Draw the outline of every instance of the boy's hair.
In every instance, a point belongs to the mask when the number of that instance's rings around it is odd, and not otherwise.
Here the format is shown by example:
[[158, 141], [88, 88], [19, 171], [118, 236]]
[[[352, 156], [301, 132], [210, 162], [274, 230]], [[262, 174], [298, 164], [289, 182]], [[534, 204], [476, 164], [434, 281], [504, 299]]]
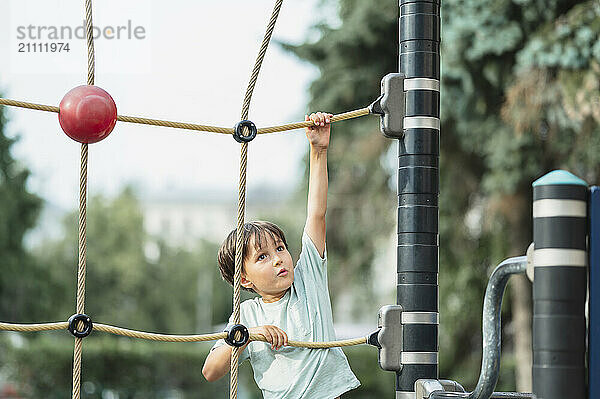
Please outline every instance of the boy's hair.
[[[261, 248], [268, 236], [274, 240], [279, 239], [283, 242], [286, 249], [288, 248], [285, 236], [283, 232], [278, 226], [273, 223], [265, 221], [253, 221], [244, 224], [243, 233], [242, 258], [244, 263], [248, 254], [248, 247], [252, 238], [254, 238], [254, 243], [255, 249]], [[237, 229], [233, 229], [229, 234], [219, 249], [217, 259], [220, 271], [223, 279], [233, 286], [235, 270], [235, 258], [237, 234]], [[246, 288], [242, 286], [243, 290], [254, 292], [254, 290]], [[242, 271], [244, 269], [242, 263]]]

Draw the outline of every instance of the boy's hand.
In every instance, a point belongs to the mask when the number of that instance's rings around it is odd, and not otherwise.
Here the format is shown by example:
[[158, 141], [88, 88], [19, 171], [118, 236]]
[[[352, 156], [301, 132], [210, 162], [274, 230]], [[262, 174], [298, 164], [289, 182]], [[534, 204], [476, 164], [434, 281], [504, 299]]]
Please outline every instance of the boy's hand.
[[328, 113], [316, 112], [318, 113], [313, 113], [309, 116], [305, 115], [305, 121], [312, 121], [314, 125], [305, 129], [307, 137], [311, 146], [315, 149], [319, 150], [322, 149], [327, 149], [330, 141], [330, 119], [333, 115]]
[[266, 326], [250, 327], [248, 330], [250, 334], [256, 334], [261, 335], [266, 338], [267, 342], [271, 344], [271, 349], [275, 349], [277, 350], [284, 346], [288, 345], [288, 339], [287, 335], [284, 331], [277, 327], [272, 325], [264, 325]]

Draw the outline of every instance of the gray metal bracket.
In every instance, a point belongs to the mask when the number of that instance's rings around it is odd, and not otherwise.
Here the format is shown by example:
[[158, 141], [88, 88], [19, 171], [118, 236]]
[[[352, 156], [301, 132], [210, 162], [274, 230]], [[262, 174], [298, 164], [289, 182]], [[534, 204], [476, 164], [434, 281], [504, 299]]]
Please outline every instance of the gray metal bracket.
[[[429, 399], [432, 393], [437, 392], [454, 392], [465, 393], [465, 391], [461, 384], [457, 382], [450, 380], [422, 379], [418, 379], [420, 380], [415, 381], [415, 399]], [[457, 395], [456, 397], [462, 397]]]
[[402, 138], [404, 131], [405, 101], [404, 82], [404, 75], [399, 73], [389, 73], [381, 80], [381, 94], [379, 98], [369, 106], [370, 113], [380, 115], [380, 128], [382, 133], [389, 138]]
[[388, 371], [400, 371], [402, 367], [401, 361], [402, 347], [402, 307], [399, 305], [386, 305], [381, 308], [378, 313], [378, 330], [367, 336], [367, 343], [372, 345], [378, 347], [379, 351], [378, 361], [381, 368]]
[[444, 387], [438, 380], [434, 379], [420, 379], [415, 382], [415, 399], [428, 399], [431, 393], [438, 391], [445, 391]]

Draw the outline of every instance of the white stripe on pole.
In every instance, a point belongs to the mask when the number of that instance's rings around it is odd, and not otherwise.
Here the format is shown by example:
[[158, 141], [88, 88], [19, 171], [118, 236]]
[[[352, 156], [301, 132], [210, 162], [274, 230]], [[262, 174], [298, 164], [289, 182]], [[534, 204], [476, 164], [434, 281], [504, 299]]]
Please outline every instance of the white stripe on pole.
[[439, 313], [435, 312], [402, 312], [402, 324], [439, 324]]
[[424, 128], [431, 129], [440, 130], [440, 122], [439, 118], [432, 117], [418, 116], [411, 117], [404, 117], [404, 129], [413, 129]]
[[533, 257], [534, 261], [534, 267], [566, 266], [577, 267], [587, 267], [587, 252], [584, 250], [567, 249], [557, 248], [545, 248], [543, 249], [535, 249]]
[[438, 352], [403, 352], [401, 355], [401, 363], [405, 365], [410, 364], [438, 364]]
[[427, 78], [411, 78], [404, 80], [404, 91], [417, 90], [427, 90], [440, 92], [440, 84], [439, 80]]
[[554, 199], [541, 199], [533, 202], [533, 218], [548, 217], [587, 217], [587, 205], [585, 201], [576, 200]]

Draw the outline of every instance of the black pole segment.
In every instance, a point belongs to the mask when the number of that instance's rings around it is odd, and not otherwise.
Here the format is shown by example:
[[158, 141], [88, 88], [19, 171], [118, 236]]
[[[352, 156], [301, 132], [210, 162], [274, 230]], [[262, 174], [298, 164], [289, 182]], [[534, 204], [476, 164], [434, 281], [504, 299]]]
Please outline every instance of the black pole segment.
[[[409, 367], [406, 365], [403, 366], [402, 372], [397, 374], [396, 383], [397, 386], [403, 384], [405, 379], [413, 380], [415, 381], [422, 378], [423, 375], [438, 375], [438, 365], [424, 365], [416, 364]], [[412, 391], [396, 391], [396, 399], [414, 399], [416, 395], [414, 391], [414, 382], [413, 384]]]
[[423, 76], [439, 80], [440, 72], [439, 63], [440, 65], [439, 46], [434, 46], [430, 43], [422, 43], [422, 45], [414, 45], [401, 43], [401, 51], [406, 50], [406, 53], [400, 53], [400, 59], [401, 69], [404, 74], [409, 74], [413, 76], [420, 74]]
[[587, 183], [566, 171], [554, 171], [533, 182], [534, 266], [533, 299], [534, 303], [533, 318], [533, 392], [538, 399], [585, 399], [585, 368], [586, 334], [585, 307], [587, 284]]
[[440, 43], [440, 0], [400, 0], [400, 43], [399, 70], [404, 76], [405, 104], [404, 135], [399, 141], [398, 196], [398, 213], [397, 302], [403, 309], [402, 370], [396, 374], [396, 399], [415, 399], [414, 384], [417, 379], [438, 379], [438, 325], [439, 321], [438, 298], [438, 282], [439, 214], [438, 203], [439, 191]]
[[439, 131], [434, 129], [408, 129], [404, 131], [404, 136], [403, 140], [400, 140], [400, 153], [409, 154], [439, 154]]
[[420, 90], [415, 90], [406, 92], [406, 111], [405, 116], [430, 116], [435, 117], [440, 115], [439, 104], [440, 104], [439, 97], [439, 92]]
[[403, 326], [403, 334], [407, 334], [407, 338], [404, 339], [403, 343], [404, 345], [403, 350], [409, 352], [421, 351], [425, 350], [429, 352], [436, 352], [438, 349], [438, 332], [437, 325], [424, 325], [411, 324]]

